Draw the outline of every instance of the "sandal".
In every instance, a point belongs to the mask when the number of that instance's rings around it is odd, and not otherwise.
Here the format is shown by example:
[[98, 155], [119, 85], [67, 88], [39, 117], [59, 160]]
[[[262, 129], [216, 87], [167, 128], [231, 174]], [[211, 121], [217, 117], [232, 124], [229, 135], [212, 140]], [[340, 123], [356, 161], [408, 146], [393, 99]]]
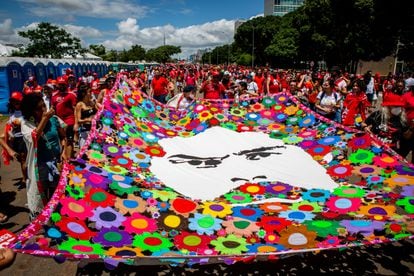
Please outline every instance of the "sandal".
[[4, 214], [0, 212], [0, 223], [6, 222], [8, 218], [7, 215]]

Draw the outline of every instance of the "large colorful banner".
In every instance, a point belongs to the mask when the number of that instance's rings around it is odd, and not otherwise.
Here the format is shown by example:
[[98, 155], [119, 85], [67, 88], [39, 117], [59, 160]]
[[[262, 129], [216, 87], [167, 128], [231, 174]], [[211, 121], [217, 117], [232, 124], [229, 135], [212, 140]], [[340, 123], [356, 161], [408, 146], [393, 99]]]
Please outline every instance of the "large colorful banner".
[[142, 260], [187, 263], [231, 262], [259, 256], [270, 258], [283, 254], [366, 245], [414, 237], [414, 168], [374, 137], [349, 129], [320, 117], [300, 104], [290, 94], [279, 94], [269, 97], [236, 103], [229, 100], [215, 101], [197, 101], [187, 110], [175, 110], [156, 103], [127, 83], [119, 80], [104, 102], [104, 106], [97, 115], [87, 143], [74, 162], [65, 165], [57, 191], [41, 215], [21, 234], [13, 247], [18, 251], [29, 254], [70, 258], [100, 258], [112, 262], [138, 263]]

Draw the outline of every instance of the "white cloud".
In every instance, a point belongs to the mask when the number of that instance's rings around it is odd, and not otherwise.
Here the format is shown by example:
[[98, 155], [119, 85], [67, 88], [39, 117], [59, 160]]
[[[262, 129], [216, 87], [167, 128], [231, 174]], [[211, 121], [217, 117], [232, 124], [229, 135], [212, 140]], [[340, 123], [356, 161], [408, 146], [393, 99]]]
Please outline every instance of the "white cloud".
[[91, 38], [95, 38], [102, 37], [102, 32], [97, 29], [87, 26], [86, 27], [82, 26], [78, 26], [69, 24], [64, 24], [66, 25], [60, 26], [63, 28], [74, 36], [82, 39]]
[[139, 18], [144, 16], [149, 12], [149, 8], [143, 5], [133, 4], [125, 0], [18, 0], [25, 4], [22, 6], [31, 12], [32, 14], [43, 17], [50, 17], [63, 16], [68, 19], [73, 18], [73, 16], [82, 16], [102, 18], [125, 18], [126, 15], [137, 17]]
[[106, 48], [119, 50], [128, 49], [134, 44], [142, 45], [145, 49], [155, 48], [163, 45], [165, 35], [165, 42], [169, 45], [180, 46], [182, 51], [181, 56], [187, 56], [194, 53], [199, 49], [212, 48], [217, 46], [232, 43], [234, 34], [234, 20], [227, 20], [223, 19], [199, 25], [193, 25], [182, 28], [177, 28], [171, 25], [160, 26], [140, 29], [135, 18], [129, 18], [117, 24], [120, 35], [116, 38], [111, 40], [107, 40], [102, 43]]

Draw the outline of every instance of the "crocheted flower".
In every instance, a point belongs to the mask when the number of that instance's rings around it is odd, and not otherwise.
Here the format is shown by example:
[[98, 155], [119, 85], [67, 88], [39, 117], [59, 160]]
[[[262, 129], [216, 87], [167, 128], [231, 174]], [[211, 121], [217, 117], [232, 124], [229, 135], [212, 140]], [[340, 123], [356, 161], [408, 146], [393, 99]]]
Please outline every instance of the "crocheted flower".
[[125, 194], [132, 194], [136, 191], [140, 190], [140, 188], [136, 186], [128, 184], [121, 182], [112, 182], [109, 186], [114, 192], [116, 194], [120, 196], [122, 196]]
[[158, 226], [160, 230], [170, 231], [174, 230], [178, 232], [188, 228], [188, 223], [187, 219], [182, 216], [176, 214], [172, 212], [165, 212], [167, 213], [162, 213], [158, 219], [157, 220]]
[[349, 165], [343, 165], [340, 164], [332, 166], [331, 167], [327, 169], [327, 173], [333, 177], [342, 178], [342, 179], [348, 177], [352, 175], [352, 173], [353, 167]]
[[404, 197], [404, 198], [397, 201], [396, 200], [396, 205], [402, 206], [406, 212], [410, 214], [414, 214], [414, 196], [410, 196], [408, 197]]
[[63, 215], [67, 215], [70, 217], [75, 217], [81, 220], [83, 220], [93, 215], [92, 209], [89, 205], [88, 202], [82, 199], [78, 200], [68, 197], [64, 197], [59, 201], [62, 205], [60, 213]]
[[324, 145], [317, 145], [317, 146], [307, 149], [307, 151], [310, 155], [315, 156], [324, 156], [329, 153], [331, 152], [331, 147]]
[[317, 241], [316, 242], [317, 233], [309, 230], [303, 225], [291, 225], [279, 232], [280, 236], [279, 243], [288, 249], [296, 249], [315, 248]]
[[132, 237], [127, 232], [114, 227], [110, 227], [112, 228], [102, 228], [97, 235], [93, 238], [93, 242], [101, 244], [104, 246], [110, 246], [119, 247], [131, 244], [132, 240]]
[[69, 182], [68, 180], [69, 185], [79, 186], [80, 187], [84, 187], [85, 183], [86, 183], [87, 179], [83, 177], [82, 173], [76, 173], [74, 170], [74, 172], [68, 175]]
[[103, 227], [107, 228], [114, 227], [119, 227], [124, 222], [126, 218], [121, 214], [110, 207], [97, 207], [94, 212], [93, 216], [89, 218], [91, 219], [90, 220], [95, 222], [96, 223], [96, 227], [97, 229], [101, 229]]
[[90, 241], [84, 240], [78, 240], [71, 238], [70, 238], [57, 246], [59, 250], [66, 251], [73, 254], [77, 254], [96, 255], [102, 255], [106, 252], [105, 251], [102, 246], [103, 245], [91, 243]]
[[271, 107], [275, 104], [275, 100], [274, 99], [269, 97], [265, 97], [264, 99], [263, 97], [262, 103], [266, 108], [270, 108]]
[[191, 200], [181, 198], [177, 198], [170, 201], [171, 206], [170, 209], [176, 213], [185, 217], [187, 217], [197, 209], [199, 208], [198, 204], [195, 202]]
[[414, 176], [414, 166], [412, 165], [396, 165], [394, 169], [396, 170], [397, 174], [404, 175]]
[[413, 197], [414, 195], [414, 183], [413, 185], [409, 185], [405, 186], [402, 187], [401, 196], [409, 197]]
[[398, 186], [402, 186], [411, 185], [414, 183], [414, 176], [404, 175], [399, 175], [395, 174], [383, 181], [385, 185], [386, 183], [389, 187], [394, 188]]
[[260, 244], [255, 244], [247, 245], [248, 251], [248, 253], [271, 253], [283, 251], [285, 250], [285, 247], [281, 245], [277, 244], [265, 243], [267, 244], [262, 244], [258, 243]]
[[191, 252], [197, 252], [200, 248], [207, 249], [211, 241], [211, 237], [206, 235], [200, 235], [196, 233], [186, 232], [188, 231], [182, 231], [181, 233], [174, 237], [174, 243], [176, 247], [180, 250], [185, 249], [183, 250], [187, 250]]
[[341, 244], [341, 239], [335, 236], [327, 236], [326, 239], [321, 242], [320, 241], [317, 245], [318, 247], [327, 248], [336, 247]]
[[315, 216], [315, 214], [310, 213], [312, 212], [308, 212], [293, 210], [289, 210], [287, 211], [283, 211], [279, 213], [279, 217], [282, 218], [295, 222], [302, 223], [305, 221], [312, 220]]
[[130, 217], [126, 218], [121, 224], [125, 227], [125, 231], [132, 234], [141, 234], [145, 232], [153, 232], [157, 230], [157, 222], [155, 219], [149, 218], [145, 216], [138, 213], [133, 213]]
[[302, 199], [311, 202], [324, 202], [329, 198], [331, 194], [330, 191], [321, 189], [311, 189], [302, 193]]
[[264, 211], [265, 213], [270, 214], [278, 213], [282, 211], [288, 210], [289, 206], [282, 203], [276, 202], [269, 202], [260, 205], [260, 209]]
[[88, 172], [84, 174], [84, 176], [86, 179], [85, 185], [88, 186], [95, 188], [100, 188], [103, 190], [107, 190], [110, 180], [105, 177], [104, 175], [91, 172]]
[[236, 206], [232, 208], [233, 213], [232, 216], [235, 217], [241, 218], [252, 221], [256, 221], [258, 219], [263, 215], [263, 211], [261, 209], [252, 207], [242, 206]]
[[68, 239], [67, 235], [68, 234], [62, 231], [58, 228], [54, 226], [43, 225], [44, 230], [44, 234], [46, 238], [50, 238], [51, 239], [55, 242], [60, 243]]
[[365, 196], [366, 192], [365, 190], [359, 187], [347, 186], [340, 186], [342, 187], [335, 188], [333, 192], [333, 194], [338, 195], [336, 196], [347, 198], [361, 198]]
[[74, 238], [85, 240], [88, 240], [96, 235], [98, 233], [91, 231], [93, 230], [89, 229], [85, 223], [85, 221], [74, 218], [62, 217], [62, 219], [56, 223], [56, 227], [57, 226], [65, 233], [70, 236]]
[[139, 197], [129, 193], [126, 199], [117, 197], [115, 203], [115, 208], [117, 208], [121, 214], [126, 215], [124, 214], [130, 213], [128, 214], [139, 213], [143, 213], [146, 209], [147, 205], [146, 201]]
[[118, 165], [112, 166], [106, 165], [102, 167], [104, 168], [103, 169], [110, 173], [115, 174], [127, 174], [129, 172], [128, 169], [122, 167]]
[[163, 190], [159, 190], [155, 189], [152, 190], [152, 194], [153, 198], [158, 199], [162, 201], [168, 201], [177, 197], [177, 193], [172, 190], [168, 188], [164, 188]]
[[169, 239], [162, 236], [158, 233], [157, 232], [153, 233], [150, 233], [146, 232], [139, 235], [135, 235], [132, 245], [141, 249], [144, 251], [147, 250], [153, 253], [159, 251], [165, 250], [168, 249], [168, 250], [174, 245]]
[[331, 211], [336, 212], [342, 214], [344, 214], [357, 211], [361, 204], [361, 199], [357, 198], [348, 198], [338, 197], [332, 196], [326, 203], [326, 205]]
[[374, 153], [368, 150], [363, 149], [359, 149], [355, 152], [351, 153], [348, 159], [354, 164], [371, 164], [375, 155]]
[[373, 234], [375, 230], [380, 231], [384, 229], [384, 227], [385, 223], [380, 221], [362, 220], [344, 220], [339, 223], [351, 234], [361, 234], [365, 236], [369, 236]]
[[240, 191], [244, 193], [246, 193], [251, 195], [264, 194], [266, 188], [258, 184], [252, 183], [246, 183], [239, 187]]
[[235, 192], [228, 193], [224, 195], [225, 199], [234, 204], [236, 204], [252, 202], [252, 198], [250, 194], [242, 193], [243, 192], [233, 191]]
[[221, 229], [221, 224], [223, 220], [216, 218], [210, 215], [204, 215], [196, 213], [195, 213], [193, 218], [189, 218], [189, 229], [195, 231], [199, 234], [204, 234], [211, 235], [215, 232], [213, 231], [219, 231], [217, 230]]
[[362, 165], [360, 166], [354, 166], [353, 169], [353, 173], [361, 176], [366, 178], [372, 175], [378, 175], [381, 169], [374, 165]]
[[322, 237], [326, 237], [330, 235], [338, 235], [338, 228], [340, 228], [340, 223], [339, 221], [327, 220], [313, 220], [311, 221], [307, 221], [304, 223], [307, 227], [308, 230], [311, 231], [318, 233], [318, 236]]
[[257, 225], [264, 229], [266, 232], [270, 232], [274, 231], [278, 232], [290, 225], [292, 224], [292, 222], [284, 218], [280, 218], [275, 216], [263, 216], [260, 222], [257, 222]]
[[131, 258], [144, 256], [140, 249], [126, 246], [122, 246], [124, 247], [112, 247], [107, 250], [105, 254], [105, 255], [113, 257], [129, 257]]
[[396, 208], [395, 206], [389, 205], [390, 206], [375, 204], [370, 204], [372, 205], [362, 206], [360, 207], [357, 213], [361, 214], [368, 217], [372, 218], [376, 220], [383, 220], [391, 217], [395, 214]]
[[256, 222], [235, 217], [237, 218], [230, 219], [223, 222], [222, 224], [225, 229], [227, 234], [234, 234], [238, 236], [242, 236], [247, 237], [260, 230], [259, 226], [254, 223]]
[[353, 151], [357, 149], [366, 149], [370, 148], [371, 144], [371, 138], [369, 134], [365, 134], [362, 136], [356, 136], [348, 141], [348, 145]]
[[214, 217], [218, 217], [222, 218], [232, 213], [233, 212], [230, 205], [227, 204], [222, 202], [212, 202], [206, 201], [202, 203], [202, 214], [206, 215], [210, 215]]
[[73, 198], [77, 200], [83, 198], [85, 196], [84, 192], [82, 188], [78, 186], [68, 185], [66, 185], [66, 192], [68, 193], [69, 197]]
[[85, 197], [85, 201], [88, 202], [91, 207], [95, 208], [99, 206], [104, 207], [113, 206], [114, 203], [116, 198], [114, 195], [110, 194], [103, 190], [98, 188], [91, 188]]
[[373, 158], [374, 164], [383, 168], [392, 168], [399, 164], [397, 159], [393, 157], [386, 154], [382, 154], [381, 156], [376, 156]]
[[246, 240], [244, 238], [238, 237], [232, 234], [229, 235], [225, 237], [219, 237], [215, 240], [213, 240], [209, 243], [214, 246], [215, 250], [216, 250], [222, 254], [234, 255], [238, 255], [248, 251]]
[[294, 210], [308, 212], [318, 213], [322, 211], [322, 206], [316, 202], [312, 202], [305, 200], [303, 200], [299, 202], [292, 203], [291, 208], [291, 210]]
[[158, 157], [162, 157], [167, 153], [159, 146], [153, 145], [155, 146], [149, 146], [145, 149], [145, 153], [150, 154], [148, 155]]

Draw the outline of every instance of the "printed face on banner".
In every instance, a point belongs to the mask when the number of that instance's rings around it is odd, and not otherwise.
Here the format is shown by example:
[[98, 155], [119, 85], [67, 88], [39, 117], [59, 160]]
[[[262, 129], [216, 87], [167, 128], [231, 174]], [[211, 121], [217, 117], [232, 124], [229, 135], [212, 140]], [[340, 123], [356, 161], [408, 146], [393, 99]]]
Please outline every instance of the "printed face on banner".
[[[271, 182], [281, 182], [304, 189], [322, 189], [331, 191], [339, 186], [327, 173], [325, 169], [300, 147], [292, 145], [286, 145], [282, 140], [270, 138], [267, 134], [258, 132], [237, 132], [220, 127], [213, 127], [197, 135], [189, 138], [178, 137], [160, 140], [159, 143], [166, 153], [163, 157], [156, 157], [152, 159], [151, 170], [159, 180], [169, 187], [184, 195], [194, 199], [213, 200], [246, 183]], [[278, 202], [291, 202], [291, 200], [273, 198], [252, 202], [253, 203]]]

